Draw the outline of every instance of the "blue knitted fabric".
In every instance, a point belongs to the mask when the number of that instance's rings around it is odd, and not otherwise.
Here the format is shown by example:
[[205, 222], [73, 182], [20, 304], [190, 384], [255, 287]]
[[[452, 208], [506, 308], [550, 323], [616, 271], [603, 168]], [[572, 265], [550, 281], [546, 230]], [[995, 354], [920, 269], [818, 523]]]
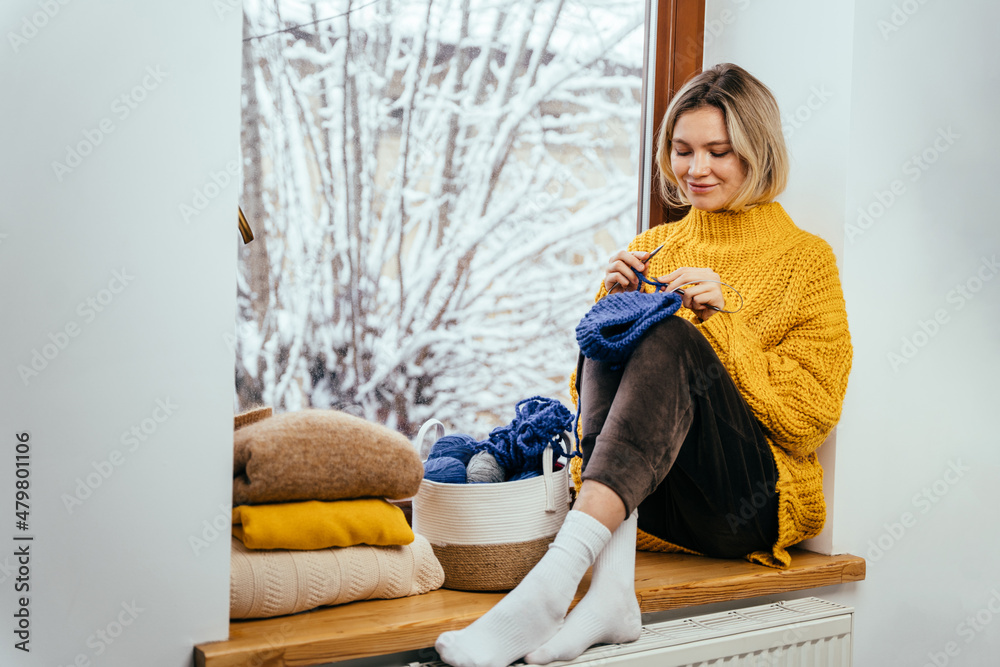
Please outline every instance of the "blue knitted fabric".
[[678, 311], [682, 300], [680, 294], [663, 292], [649, 293], [634, 291], [608, 295], [596, 303], [575, 328], [578, 344], [584, 356], [595, 361], [617, 363], [623, 362], [630, 354], [648, 328]]

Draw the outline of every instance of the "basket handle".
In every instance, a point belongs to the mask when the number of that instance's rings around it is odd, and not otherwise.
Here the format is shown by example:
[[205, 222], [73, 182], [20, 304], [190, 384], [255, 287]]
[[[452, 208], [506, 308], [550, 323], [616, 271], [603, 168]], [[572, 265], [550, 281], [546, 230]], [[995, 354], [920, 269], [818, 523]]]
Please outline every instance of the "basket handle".
[[[554, 453], [551, 446], [545, 449], [543, 453], [543, 476], [546, 494], [546, 513], [553, 513], [557, 511], [556, 502], [556, 491], [555, 486], [556, 482], [553, 471], [554, 465]], [[570, 442], [565, 432], [559, 434], [563, 440], [565, 451], [569, 451]]]
[[[426, 421], [420, 428], [413, 444], [417, 450], [421, 460], [426, 461], [431, 448], [436, 440], [445, 435], [445, 428], [444, 424], [436, 419], [433, 418]], [[425, 444], [426, 437], [430, 430], [436, 426], [440, 427], [440, 435], [436, 438], [431, 439]]]

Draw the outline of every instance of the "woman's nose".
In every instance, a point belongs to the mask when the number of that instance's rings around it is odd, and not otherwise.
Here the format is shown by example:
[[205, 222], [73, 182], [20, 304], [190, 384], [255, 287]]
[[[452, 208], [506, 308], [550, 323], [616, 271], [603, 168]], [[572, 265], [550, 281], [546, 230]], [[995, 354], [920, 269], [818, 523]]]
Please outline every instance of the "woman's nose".
[[689, 169], [690, 173], [694, 176], [698, 176], [707, 175], [710, 171], [709, 161], [707, 155], [699, 155], [696, 153], [692, 158], [691, 165]]

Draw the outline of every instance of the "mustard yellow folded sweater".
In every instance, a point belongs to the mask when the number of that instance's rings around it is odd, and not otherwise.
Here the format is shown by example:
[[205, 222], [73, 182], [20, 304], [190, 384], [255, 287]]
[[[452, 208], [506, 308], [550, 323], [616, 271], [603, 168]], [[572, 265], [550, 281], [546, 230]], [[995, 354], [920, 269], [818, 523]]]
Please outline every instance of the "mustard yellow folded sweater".
[[[778, 473], [779, 535], [771, 551], [748, 553], [749, 560], [774, 567], [787, 568], [791, 561], [787, 548], [822, 531], [826, 511], [822, 486], [822, 470], [815, 453], [839, 419], [853, 355], [842, 291], [833, 251], [824, 240], [797, 227], [779, 203], [768, 203], [742, 213], [707, 212], [694, 209], [680, 221], [650, 229], [633, 240], [628, 249], [648, 252], [665, 243], [644, 274], [654, 279], [682, 267], [709, 267], [742, 294], [746, 304], [738, 314], [716, 313], [702, 324], [692, 312], [683, 308], [677, 313], [697, 325], [718, 355], [763, 428], [776, 462]], [[641, 549], [674, 551], [683, 549], [641, 532], [637, 543]], [[735, 310], [740, 300], [724, 287], [728, 310]], [[580, 459], [574, 459], [574, 477], [579, 485]], [[597, 299], [607, 295], [602, 283]], [[575, 377], [570, 382], [575, 403]]]
[[414, 535], [401, 509], [382, 499], [365, 498], [325, 502], [312, 501], [272, 504], [238, 506], [233, 509], [232, 534], [247, 547], [253, 549], [277, 549], [310, 550], [360, 545], [393, 546], [410, 544], [414, 539]]

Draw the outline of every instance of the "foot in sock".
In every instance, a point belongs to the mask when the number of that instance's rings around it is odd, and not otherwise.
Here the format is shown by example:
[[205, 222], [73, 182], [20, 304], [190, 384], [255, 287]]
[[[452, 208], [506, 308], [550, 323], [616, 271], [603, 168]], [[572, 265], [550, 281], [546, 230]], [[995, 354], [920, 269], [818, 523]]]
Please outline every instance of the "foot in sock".
[[641, 631], [641, 614], [634, 590], [635, 549], [637, 514], [633, 514], [621, 524], [595, 562], [590, 588], [584, 598], [570, 613], [557, 634], [539, 648], [526, 655], [526, 662], [530, 664], [545, 664], [558, 660], [574, 660], [593, 644], [630, 642], [638, 639]]
[[518, 586], [485, 615], [468, 627], [459, 631], [443, 633], [435, 644], [442, 661], [456, 667], [505, 667], [543, 644], [555, 634], [561, 625], [581, 579], [612, 536], [607, 528], [596, 519], [580, 511], [571, 510], [546, 554]]

